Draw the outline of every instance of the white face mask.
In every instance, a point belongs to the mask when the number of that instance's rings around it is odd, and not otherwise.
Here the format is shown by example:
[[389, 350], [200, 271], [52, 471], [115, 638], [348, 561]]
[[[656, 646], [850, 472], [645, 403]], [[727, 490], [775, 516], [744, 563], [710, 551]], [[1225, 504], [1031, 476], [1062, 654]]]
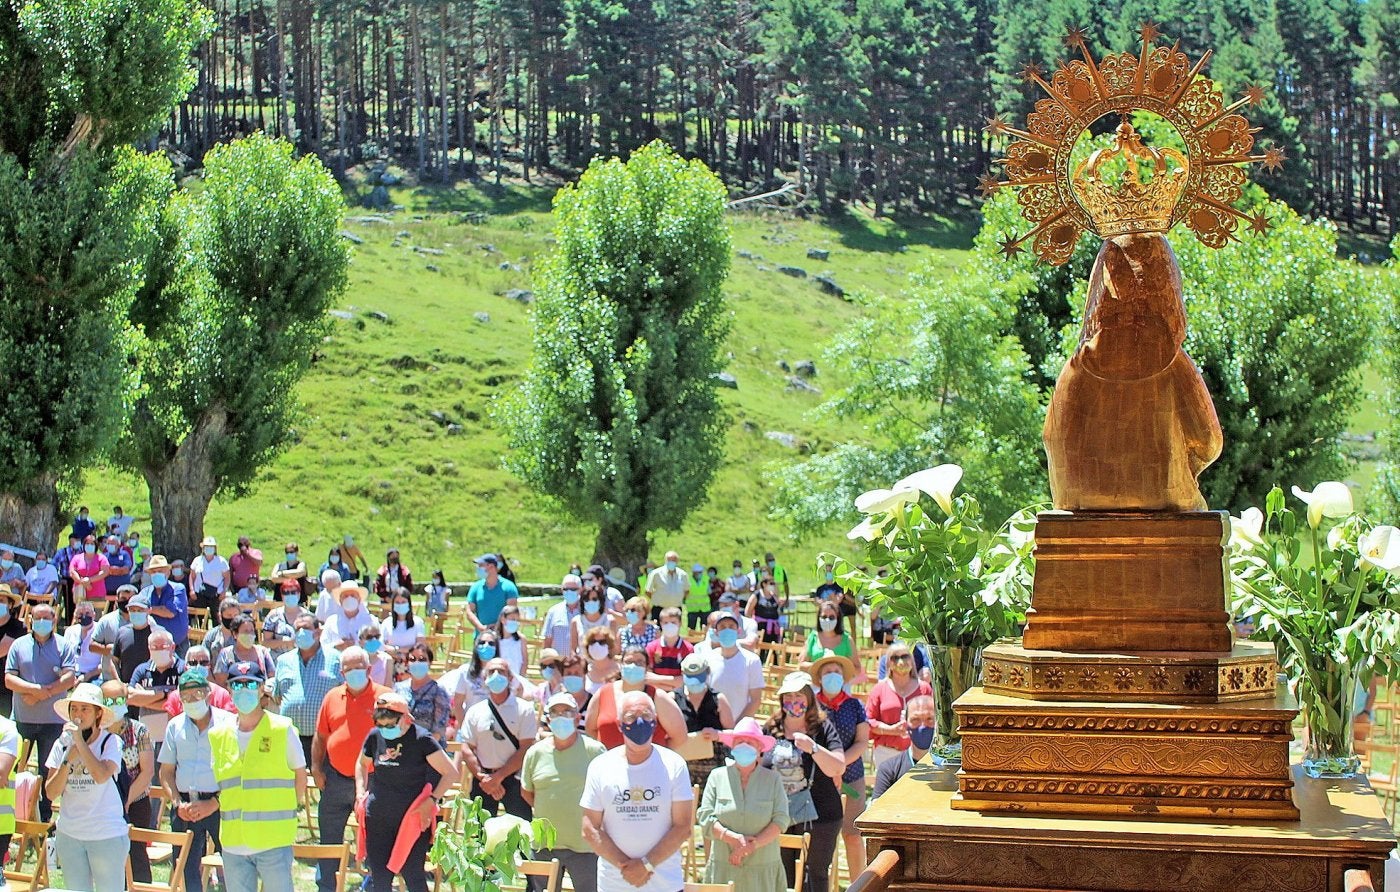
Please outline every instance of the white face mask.
[[342, 608], [346, 614], [353, 614], [359, 611], [360, 605], [359, 599], [354, 597], [347, 597], [341, 601]]
[[610, 652], [607, 644], [594, 642], [588, 646], [588, 652], [590, 657], [595, 660], [600, 660], [606, 658]]

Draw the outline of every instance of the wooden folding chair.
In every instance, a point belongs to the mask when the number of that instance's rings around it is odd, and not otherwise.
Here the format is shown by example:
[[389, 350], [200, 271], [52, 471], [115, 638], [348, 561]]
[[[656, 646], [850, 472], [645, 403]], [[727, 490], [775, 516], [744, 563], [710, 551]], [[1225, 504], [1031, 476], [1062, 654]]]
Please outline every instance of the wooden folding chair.
[[345, 892], [346, 888], [348, 868], [351, 860], [351, 839], [346, 839], [341, 845], [293, 844], [293, 858], [299, 860], [308, 861], [315, 864], [324, 859], [339, 859], [336, 876], [335, 892]]
[[[545, 880], [544, 892], [560, 892], [562, 886], [563, 866], [560, 860], [556, 858], [548, 861], [530, 860], [522, 861], [519, 866], [520, 871], [524, 876]], [[529, 888], [528, 882], [525, 887]]]
[[[3, 872], [12, 892], [37, 892], [48, 887], [48, 869], [46, 848], [45, 844], [51, 824], [47, 822], [17, 820], [14, 836], [18, 845], [15, 857]], [[26, 869], [25, 865], [31, 851], [34, 858], [33, 868]]]
[[133, 892], [182, 892], [184, 884], [184, 868], [193, 839], [193, 831], [187, 830], [180, 833], [147, 829], [131, 826], [129, 830], [130, 840], [148, 845], [159, 844], [169, 846], [173, 854], [167, 883], [137, 883], [132, 876], [130, 859], [126, 863], [126, 877], [127, 889]]
[[684, 883], [683, 892], [734, 892], [735, 883], [732, 881], [723, 884], [713, 883], [700, 883], [688, 882]]
[[781, 849], [793, 849], [797, 851], [794, 875], [795, 879], [795, 886], [790, 892], [800, 892], [805, 886], [805, 871], [810, 843], [810, 833], [798, 834], [781, 834], [778, 841]]

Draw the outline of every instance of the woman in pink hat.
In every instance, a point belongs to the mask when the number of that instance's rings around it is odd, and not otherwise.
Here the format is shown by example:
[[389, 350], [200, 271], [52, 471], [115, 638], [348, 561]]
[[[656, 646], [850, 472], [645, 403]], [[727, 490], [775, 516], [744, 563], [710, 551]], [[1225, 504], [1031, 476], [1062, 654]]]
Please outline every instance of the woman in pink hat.
[[772, 750], [776, 743], [775, 738], [764, 733], [754, 718], [744, 717], [732, 731], [719, 732], [719, 741], [729, 748], [731, 758], [726, 765], [711, 772], [706, 783], [697, 817], [705, 836], [714, 842], [705, 872], [705, 883], [734, 883], [734, 892], [783, 892], [788, 888], [778, 840], [789, 824], [787, 793], [777, 772], [759, 764], [760, 757]]

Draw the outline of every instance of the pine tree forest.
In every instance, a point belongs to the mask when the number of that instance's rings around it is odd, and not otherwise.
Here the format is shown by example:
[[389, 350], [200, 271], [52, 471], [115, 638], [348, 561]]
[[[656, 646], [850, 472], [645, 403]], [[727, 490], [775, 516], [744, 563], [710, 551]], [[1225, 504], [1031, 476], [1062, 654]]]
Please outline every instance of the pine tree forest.
[[1151, 21], [1191, 54], [1215, 50], [1208, 72], [1234, 95], [1253, 83], [1266, 87], [1270, 99], [1250, 116], [1263, 127], [1258, 140], [1284, 147], [1289, 164], [1264, 185], [1296, 208], [1387, 233], [1400, 213], [1400, 0], [806, 0], [210, 0], [218, 30], [200, 50], [198, 86], [172, 114], [162, 138], [194, 158], [213, 143], [258, 129], [293, 139], [301, 151], [318, 153], [338, 173], [365, 162], [389, 161], [427, 182], [576, 172], [593, 157], [627, 153], [657, 137], [715, 169], [737, 196], [789, 185], [801, 198], [823, 209], [864, 201], [878, 213], [934, 210], [969, 194], [996, 153], [982, 126], [992, 114], [1023, 115], [1032, 92], [1015, 75], [1027, 61], [1051, 67], [1068, 52], [1060, 39], [1069, 25], [1087, 28], [1095, 51], [1133, 49], [1140, 24]]

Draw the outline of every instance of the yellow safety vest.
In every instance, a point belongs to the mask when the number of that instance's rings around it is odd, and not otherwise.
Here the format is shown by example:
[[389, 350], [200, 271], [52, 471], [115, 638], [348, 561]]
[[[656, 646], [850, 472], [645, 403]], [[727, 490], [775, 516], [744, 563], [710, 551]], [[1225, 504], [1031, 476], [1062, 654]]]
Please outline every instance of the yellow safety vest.
[[289, 719], [265, 712], [250, 740], [246, 752], [239, 752], [236, 723], [232, 722], [209, 731], [214, 774], [218, 783], [221, 815], [220, 834], [223, 845], [263, 851], [292, 845], [295, 839], [297, 803], [294, 772], [287, 765], [287, 743]]
[[[0, 834], [13, 834], [16, 828], [16, 819], [15, 808], [16, 804], [15, 779], [15, 774], [12, 768], [4, 788], [0, 790]], [[10, 729], [16, 728], [10, 719], [0, 717], [0, 730], [4, 729], [7, 724]]]
[[689, 593], [684, 606], [688, 612], [708, 612], [710, 608], [709, 593], [709, 580], [708, 575], [702, 573], [701, 579], [697, 581], [692, 577], [690, 581]]

